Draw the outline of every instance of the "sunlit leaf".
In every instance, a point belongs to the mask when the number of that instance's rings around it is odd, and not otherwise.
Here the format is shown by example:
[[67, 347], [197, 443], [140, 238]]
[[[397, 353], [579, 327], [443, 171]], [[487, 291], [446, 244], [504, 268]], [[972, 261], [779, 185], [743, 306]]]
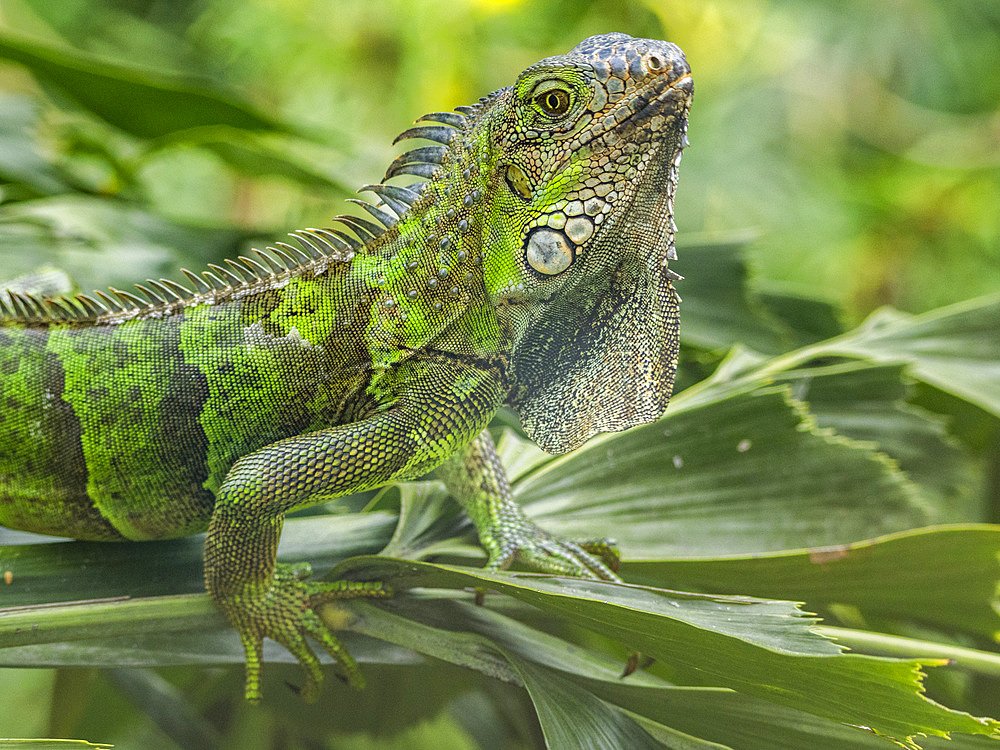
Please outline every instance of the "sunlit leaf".
[[821, 625], [816, 629], [819, 634], [832, 639], [853, 651], [872, 655], [902, 658], [932, 658], [946, 660], [951, 667], [979, 676], [1000, 677], [1000, 652], [954, 645], [951, 638], [942, 635], [939, 631], [909, 624], [905, 629], [928, 632], [928, 638], [914, 638], [855, 628]]

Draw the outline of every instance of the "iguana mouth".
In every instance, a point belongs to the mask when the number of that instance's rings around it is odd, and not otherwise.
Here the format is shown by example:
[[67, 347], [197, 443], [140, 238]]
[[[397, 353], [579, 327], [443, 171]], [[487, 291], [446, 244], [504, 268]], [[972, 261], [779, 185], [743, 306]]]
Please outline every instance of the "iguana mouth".
[[[609, 125], [593, 131], [580, 142], [584, 147], [597, 139], [604, 138], [609, 134], [625, 130], [628, 125], [632, 131], [637, 130], [644, 121], [652, 121], [658, 114], [666, 118], [671, 115], [685, 117], [690, 104], [693, 92], [693, 80], [690, 73], [686, 73], [649, 98], [643, 96], [647, 89], [657, 87], [663, 83], [654, 79], [615, 106], [601, 121], [602, 126], [610, 121]], [[635, 108], [636, 102], [641, 102], [639, 107]], [[667, 127], [665, 132], [670, 133], [671, 129]], [[655, 137], [649, 140], [655, 142]], [[609, 147], [615, 143], [608, 143]], [[654, 132], [661, 128], [657, 127]]]
[[[623, 142], [635, 144], [636, 151], [647, 157], [637, 164], [630, 180], [634, 186], [626, 200], [634, 221], [643, 221], [659, 229], [650, 235], [656, 237], [655, 246], [647, 250], [666, 267], [667, 262], [677, 258], [674, 248], [675, 225], [673, 219], [675, 194], [681, 153], [687, 144], [687, 117], [693, 94], [693, 78], [684, 63], [684, 72], [667, 84], [662, 77], [654, 77], [629, 97], [618, 103], [602, 120], [602, 124], [610, 121], [609, 126], [593, 131], [581, 145], [590, 147], [595, 153], [613, 151]], [[621, 216], [624, 210], [620, 207], [614, 213]], [[652, 96], [646, 96], [650, 89], [656, 90]]]

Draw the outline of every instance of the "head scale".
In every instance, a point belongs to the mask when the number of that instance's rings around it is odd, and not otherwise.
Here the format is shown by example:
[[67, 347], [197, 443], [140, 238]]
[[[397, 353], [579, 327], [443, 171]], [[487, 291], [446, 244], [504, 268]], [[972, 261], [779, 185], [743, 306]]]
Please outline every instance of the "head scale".
[[485, 117], [495, 161], [495, 199], [484, 224], [491, 236], [484, 238], [486, 285], [498, 312], [514, 332], [512, 401], [529, 435], [550, 452], [571, 450], [596, 432], [620, 430], [656, 419], [665, 409], [672, 387], [678, 347], [678, 302], [666, 264], [674, 255], [673, 198], [692, 94], [690, 71], [680, 48], [666, 42], [608, 34], [588, 38], [566, 55], [545, 59], [523, 71], [514, 86], [499, 93]]

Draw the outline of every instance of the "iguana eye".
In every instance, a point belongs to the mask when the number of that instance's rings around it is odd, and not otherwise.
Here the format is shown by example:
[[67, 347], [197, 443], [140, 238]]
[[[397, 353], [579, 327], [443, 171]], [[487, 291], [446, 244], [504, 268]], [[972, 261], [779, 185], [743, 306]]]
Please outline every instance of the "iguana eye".
[[535, 96], [535, 102], [542, 110], [546, 114], [553, 117], [559, 117], [565, 114], [569, 109], [571, 103], [569, 94], [566, 90], [559, 88], [551, 88]]

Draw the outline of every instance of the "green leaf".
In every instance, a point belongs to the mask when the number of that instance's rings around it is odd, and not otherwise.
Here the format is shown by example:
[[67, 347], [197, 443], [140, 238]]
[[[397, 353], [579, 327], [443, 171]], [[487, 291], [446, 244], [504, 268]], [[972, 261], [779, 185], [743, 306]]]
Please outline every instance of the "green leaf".
[[[680, 396], [659, 422], [620, 433], [600, 436], [571, 454], [536, 464], [531, 472], [513, 482], [514, 496], [543, 527], [564, 536], [583, 538], [609, 536], [618, 541], [627, 559], [765, 551], [847, 542], [870, 537], [874, 529], [885, 533], [927, 524], [931, 510], [904, 475], [872, 446], [817, 429], [802, 403], [790, 398], [787, 389], [746, 390], [696, 402]], [[516, 440], [511, 436], [504, 441], [505, 448]]]
[[1000, 415], [1000, 297], [995, 295], [953, 305], [918, 316], [905, 316], [895, 312], [876, 313], [861, 327], [851, 334], [827, 342], [823, 348], [830, 352], [862, 357], [881, 362], [906, 362], [912, 374], [947, 392], [952, 393], [980, 406], [996, 416]]
[[[728, 683], [769, 700], [823, 714], [829, 701], [858, 722], [868, 722], [869, 715], [853, 713], [861, 702], [873, 700], [871, 712], [883, 711], [892, 719], [870, 725], [885, 731], [910, 731], [926, 720], [939, 731], [987, 731], [985, 725], [918, 699], [914, 664], [844, 655], [832, 643], [810, 633], [810, 621], [789, 603], [734, 597], [715, 597], [525, 575], [508, 575], [376, 558], [354, 558], [339, 571], [387, 579], [400, 593], [393, 599], [378, 603], [350, 602], [334, 607], [340, 624], [510, 680], [510, 671], [491, 654], [489, 644], [463, 631], [479, 632], [498, 643], [504, 651], [565, 671], [615, 683], [616, 664], [599, 660], [568, 644], [559, 648], [558, 639], [511, 621], [504, 626], [497, 615], [462, 602], [402, 593], [408, 586], [497, 588], [577, 627], [587, 627], [652, 655], [683, 681]], [[78, 660], [94, 647], [94, 663], [239, 663], [242, 659], [237, 638], [229, 629], [207, 638], [203, 628], [221, 623], [206, 596], [202, 594], [117, 602], [99, 602], [6, 612], [0, 619], [0, 631], [23, 643], [28, 630], [36, 641], [92, 636], [98, 640], [63, 645], [63, 653]], [[361, 661], [393, 659], [391, 647], [364, 648], [367, 642], [346, 638], [349, 648]], [[46, 664], [44, 646], [0, 649], [4, 663], [33, 663], [17, 656], [36, 654], [36, 663]], [[274, 647], [266, 652], [267, 661], [289, 661], [288, 653]], [[310, 518], [295, 522], [304, 527], [335, 519]], [[654, 677], [638, 674], [629, 679], [651, 686]], [[825, 686], [815, 697], [803, 697], [817, 683]], [[197, 627], [190, 633], [163, 632], [176, 627]], [[421, 606], [431, 625], [420, 623], [416, 614]]]
[[292, 150], [279, 143], [271, 143], [259, 134], [236, 130], [228, 127], [208, 127], [184, 131], [176, 142], [180, 145], [187, 145], [207, 149], [235, 168], [251, 176], [273, 176], [285, 178], [308, 188], [327, 190], [337, 190], [353, 194], [357, 186], [346, 182], [322, 171], [306, 161], [296, 158]]
[[287, 126], [229, 93], [216, 90], [190, 78], [110, 62], [86, 53], [65, 48], [56, 48], [31, 39], [0, 32], [0, 57], [23, 65], [42, 81], [55, 86], [79, 105], [120, 129], [142, 138], [158, 138], [180, 130], [211, 125], [222, 125], [249, 130], [288, 131]]
[[[51, 162], [49, 157], [40, 148], [34, 135], [39, 123], [37, 104], [27, 97], [7, 94], [0, 96], [0, 183], [9, 182], [26, 185], [33, 192], [41, 195], [68, 191], [69, 187], [63, 176]], [[0, 200], [5, 200], [9, 186], [4, 186], [0, 194]]]
[[[390, 491], [397, 491], [400, 499], [399, 519], [391, 540], [380, 553], [387, 556], [416, 559], [433, 555], [439, 552], [452, 552], [456, 550], [455, 536], [468, 530], [471, 522], [462, 514], [458, 504], [447, 492], [442, 484], [434, 482], [414, 482], [402, 484]], [[473, 554], [480, 554], [481, 548], [477, 547]]]
[[590, 692], [551, 671], [515, 657], [508, 657], [523, 679], [536, 711], [545, 737], [547, 747], [556, 750], [563, 748], [578, 748], [582, 750], [602, 750], [606, 748], [627, 748], [639, 750], [661, 750], [666, 746], [656, 741], [622, 710], [601, 700]]
[[[838, 318], [838, 311], [831, 303], [805, 295], [805, 291], [796, 286], [790, 288], [771, 282], [759, 289], [757, 296], [761, 303], [790, 330], [796, 346], [802, 346], [836, 336], [843, 332], [843, 327]], [[761, 286], [759, 281], [755, 288]]]
[[868, 614], [892, 618], [908, 618], [931, 625], [973, 633], [995, 639], [1000, 638], [1000, 526], [970, 525], [922, 529], [851, 544], [763, 555], [693, 560], [626, 561], [623, 570], [625, 577], [657, 585], [688, 586], [704, 590], [726, 592], [735, 591], [760, 596], [776, 596], [803, 601], [811, 606], [852, 605]]
[[932, 504], [935, 520], [959, 522], [983, 517], [984, 492], [982, 473], [963, 448], [948, 432], [943, 418], [905, 402], [909, 390], [904, 382], [905, 365], [873, 365], [867, 362], [854, 361], [830, 367], [793, 370], [778, 375], [778, 379], [790, 383], [796, 398], [806, 402], [818, 425], [854, 439], [871, 442], [896, 461], [908, 477], [920, 486], [922, 496]]
[[[627, 708], [630, 712], [670, 726], [686, 733], [739, 750], [884, 750], [889, 746], [885, 739], [870, 731], [809, 714], [736, 692], [712, 688], [696, 688], [635, 686], [622, 681], [616, 683], [585, 680], [586, 685], [605, 700]], [[922, 739], [918, 742], [925, 748], [950, 748], [954, 750], [970, 750], [993, 747], [993, 739], [956, 734], [948, 740]]]
[[[354, 604], [351, 609], [363, 610], [351, 629], [422, 649], [425, 642], [434, 644], [432, 655], [449, 662], [468, 666], [511, 681], [511, 671], [499, 669], [494, 654], [499, 651], [512, 663], [528, 662], [570, 676], [573, 683], [623, 708], [640, 719], [643, 727], [670, 747], [701, 747], [690, 742], [714, 742], [745, 750], [798, 750], [805, 747], [821, 750], [840, 750], [845, 747], [884, 748], [885, 740], [840, 723], [720, 688], [679, 688], [640, 670], [623, 680], [620, 661], [551, 634], [558, 629], [548, 622], [538, 623], [539, 630], [511, 618], [530, 615], [491, 596], [485, 608], [451, 598], [445, 593], [409, 593], [384, 602]], [[494, 650], [475, 640], [476, 653], [442, 635], [440, 630], [453, 631], [464, 641], [472, 632], [495, 644]], [[949, 747], [965, 748], [981, 746], [973, 737], [955, 736]], [[497, 608], [512, 613], [506, 617]], [[668, 742], [662, 736], [667, 726]]]
[[[582, 722], [561, 721], [565, 714], [593, 716], [601, 713], [606, 720], [596, 731], [598, 737], [611, 730], [616, 735], [636, 733], [635, 721], [597, 698], [593, 690], [593, 685], [620, 684], [623, 663], [507, 617], [493, 610], [450, 598], [444, 593], [411, 593], [380, 604], [361, 602], [351, 606], [361, 616], [350, 625], [352, 629], [420, 649], [450, 663], [471, 667], [494, 677], [528, 687], [551, 748], [587, 746], [592, 733], [579, 734]], [[666, 726], [642, 722], [644, 726], [669, 739], [664, 744], [673, 749], [702, 750], [719, 747]], [[667, 683], [640, 671], [628, 679], [636, 685], [662, 687]], [[563, 711], [568, 702], [587, 707], [579, 710]], [[632, 747], [628, 744], [613, 742], [596, 747]], [[574, 676], [572, 683], [555, 672]], [[575, 686], [581, 683], [588, 685], [588, 691]], [[639, 735], [639, 742], [648, 742], [647, 738]], [[493, 597], [490, 602], [496, 606], [499, 600]], [[501, 655], [506, 664], [497, 660]]]
[[[70, 600], [101, 599], [123, 596], [146, 597], [169, 594], [199, 593], [204, 590], [202, 567], [204, 534], [172, 540], [134, 544], [113, 544], [86, 542], [54, 542], [0, 547], [0, 579], [5, 572], [10, 574], [11, 583], [3, 587], [3, 605], [9, 608]], [[278, 559], [293, 561], [309, 560], [321, 570], [357, 554], [371, 554], [383, 548], [390, 538], [397, 519], [393, 514], [376, 512], [292, 519], [285, 522]], [[0, 528], [0, 543], [6, 532]]]
[[1000, 736], [1000, 723], [951, 711], [923, 697], [921, 665], [941, 662], [899, 661], [841, 653], [833, 643], [817, 637], [810, 629], [811, 622], [789, 603], [736, 597], [710, 597], [632, 586], [523, 574], [504, 574], [380, 558], [355, 558], [340, 565], [334, 575], [386, 581], [398, 590], [413, 587], [489, 587], [625, 644], [664, 663], [679, 681], [695, 685], [728, 687], [784, 705], [838, 721], [867, 726], [912, 748], [917, 747], [910, 738], [920, 734], [943, 736], [952, 731]]
[[819, 634], [832, 639], [852, 650], [873, 655], [909, 658], [921, 658], [928, 657], [948, 660], [949, 665], [959, 667], [964, 670], [991, 677], [1000, 677], [1000, 653], [954, 645], [948, 642], [892, 635], [873, 631], [831, 626], [821, 626], [816, 629]]
[[11, 279], [0, 279], [0, 288], [9, 291], [36, 296], [40, 298], [71, 294], [76, 291], [73, 282], [65, 272], [50, 266], [42, 266], [37, 268], [31, 273]]
[[221, 227], [199, 227], [169, 220], [138, 206], [122, 201], [77, 195], [25, 201], [0, 207], [0, 244], [12, 253], [1, 274], [6, 278], [29, 273], [42, 264], [51, 264], [64, 271], [84, 289], [105, 288], [110, 284], [128, 289], [134, 283], [146, 278], [177, 277], [179, 268], [186, 266], [199, 271], [209, 262], [236, 255], [251, 234], [243, 230]]
[[183, 596], [163, 596], [146, 599], [122, 597], [105, 600], [92, 600], [49, 607], [42, 618], [37, 611], [43, 606], [12, 607], [0, 611], [0, 649], [61, 641], [84, 640], [142, 633], [190, 629], [211, 620], [218, 627], [224, 623], [211, 601], [202, 593]]
[[678, 251], [679, 260], [671, 263], [671, 267], [686, 278], [675, 285], [683, 299], [681, 337], [685, 344], [705, 349], [728, 349], [738, 342], [762, 352], [775, 353], [786, 350], [791, 338], [778, 319], [754, 298], [747, 288], [747, 270], [742, 256], [748, 238], [717, 239], [686, 236]]
[[181, 748], [215, 748], [219, 746], [220, 734], [205, 718], [201, 717], [181, 691], [161, 677], [147, 670], [118, 668], [109, 671], [109, 678], [134, 705], [142, 707], [147, 716], [169, 737]]
[[860, 327], [841, 336], [789, 353], [767, 363], [754, 376], [770, 375], [818, 358], [836, 356], [857, 358], [885, 364], [906, 364], [908, 374], [975, 405], [1000, 418], [1000, 295], [992, 295], [948, 306], [917, 316], [912, 316], [889, 309], [878, 310]]

